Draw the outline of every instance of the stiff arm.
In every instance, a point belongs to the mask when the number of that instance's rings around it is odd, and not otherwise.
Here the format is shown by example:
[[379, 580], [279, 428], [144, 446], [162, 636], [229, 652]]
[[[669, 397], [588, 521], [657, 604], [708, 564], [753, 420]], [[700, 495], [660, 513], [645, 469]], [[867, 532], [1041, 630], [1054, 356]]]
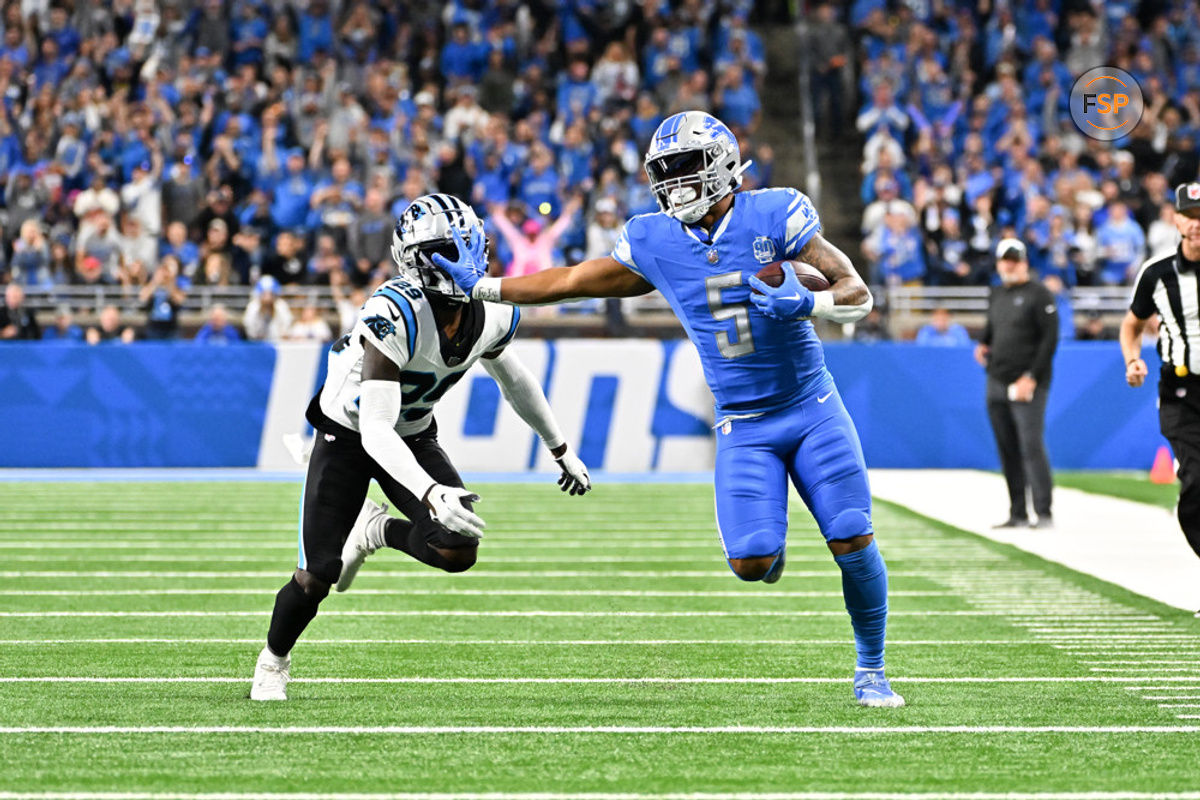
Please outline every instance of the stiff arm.
[[551, 304], [581, 298], [617, 298], [643, 295], [655, 290], [651, 284], [611, 256], [587, 260], [571, 267], [556, 267], [526, 276], [503, 278], [481, 278], [475, 286], [471, 296], [486, 301], [525, 305]]

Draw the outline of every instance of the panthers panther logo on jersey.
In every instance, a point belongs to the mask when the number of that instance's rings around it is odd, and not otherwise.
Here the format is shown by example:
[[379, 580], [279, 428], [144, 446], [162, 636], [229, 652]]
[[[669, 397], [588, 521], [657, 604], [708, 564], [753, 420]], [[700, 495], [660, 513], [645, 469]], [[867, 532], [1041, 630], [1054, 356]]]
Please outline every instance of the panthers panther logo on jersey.
[[381, 315], [376, 315], [363, 320], [363, 324], [374, 334], [377, 339], [381, 341], [390, 336], [395, 334], [396, 329], [394, 323], [388, 320]]

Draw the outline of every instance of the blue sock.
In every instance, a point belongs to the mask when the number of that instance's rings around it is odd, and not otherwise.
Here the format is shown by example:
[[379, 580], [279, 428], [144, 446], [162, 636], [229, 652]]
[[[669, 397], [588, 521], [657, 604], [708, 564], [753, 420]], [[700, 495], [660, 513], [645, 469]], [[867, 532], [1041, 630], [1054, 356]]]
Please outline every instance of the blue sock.
[[883, 669], [884, 646], [888, 608], [887, 597], [887, 573], [884, 561], [874, 541], [865, 548], [845, 555], [835, 556], [835, 560], [841, 569], [845, 606], [850, 616], [854, 632], [857, 655], [857, 667], [863, 669]]

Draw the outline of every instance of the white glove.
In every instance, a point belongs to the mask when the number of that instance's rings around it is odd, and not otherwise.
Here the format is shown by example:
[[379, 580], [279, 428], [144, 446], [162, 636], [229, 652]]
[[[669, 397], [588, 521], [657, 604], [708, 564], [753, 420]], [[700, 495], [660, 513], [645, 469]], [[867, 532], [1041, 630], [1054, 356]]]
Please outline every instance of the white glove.
[[482, 537], [482, 530], [485, 526], [484, 521], [462, 505], [461, 500], [466, 499], [473, 502], [481, 499], [478, 495], [463, 488], [434, 484], [426, 494], [425, 503], [430, 508], [433, 519], [455, 533], [478, 539]]
[[591, 488], [590, 477], [585, 464], [567, 446], [563, 445], [563, 452], [555, 456], [556, 462], [563, 472], [557, 482], [563, 491], [573, 495], [583, 495]]

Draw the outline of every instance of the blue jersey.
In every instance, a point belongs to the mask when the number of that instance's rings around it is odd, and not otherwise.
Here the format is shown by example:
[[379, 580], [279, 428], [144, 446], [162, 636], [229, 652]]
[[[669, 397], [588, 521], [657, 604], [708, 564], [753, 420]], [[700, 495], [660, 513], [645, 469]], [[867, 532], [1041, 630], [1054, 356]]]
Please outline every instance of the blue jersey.
[[715, 397], [718, 417], [768, 412], [787, 407], [828, 381], [822, 347], [809, 320], [780, 321], [766, 316], [750, 303], [745, 277], [757, 273], [766, 263], [794, 258], [821, 227], [810, 198], [793, 189], [768, 189], [738, 193], [729, 211], [713, 231], [710, 241], [702, 229], [689, 227], [662, 212], [635, 216], [627, 222], [611, 255], [660, 291], [670, 304], [699, 353], [708, 384]]

